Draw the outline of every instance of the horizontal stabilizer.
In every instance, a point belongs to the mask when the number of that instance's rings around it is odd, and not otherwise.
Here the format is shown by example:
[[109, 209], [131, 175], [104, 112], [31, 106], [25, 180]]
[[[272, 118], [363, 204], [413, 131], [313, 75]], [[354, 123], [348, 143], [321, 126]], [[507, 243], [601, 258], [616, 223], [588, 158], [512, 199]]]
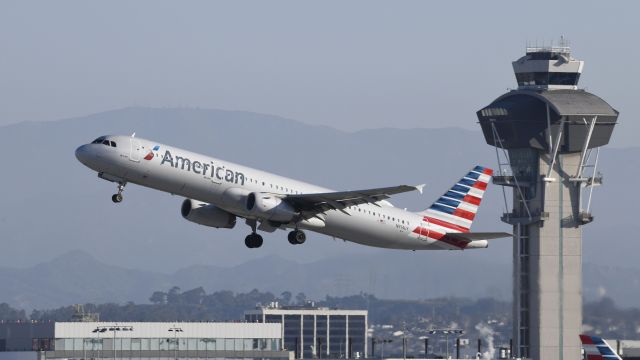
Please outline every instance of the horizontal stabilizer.
[[466, 242], [470, 242], [480, 240], [490, 240], [500, 238], [512, 237], [512, 234], [507, 233], [503, 232], [470, 232], [466, 233], [448, 233], [445, 235], [454, 239]]

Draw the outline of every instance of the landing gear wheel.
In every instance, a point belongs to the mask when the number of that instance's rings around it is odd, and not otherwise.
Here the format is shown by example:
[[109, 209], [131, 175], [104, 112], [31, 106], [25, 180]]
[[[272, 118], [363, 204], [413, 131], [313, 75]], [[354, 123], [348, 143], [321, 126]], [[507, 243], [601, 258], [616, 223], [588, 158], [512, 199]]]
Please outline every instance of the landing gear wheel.
[[245, 238], [245, 245], [249, 248], [257, 248], [261, 247], [263, 243], [263, 239], [261, 235], [254, 233], [249, 235]]
[[126, 183], [127, 182], [123, 182], [118, 184], [118, 192], [112, 196], [112, 200], [114, 203], [118, 203], [122, 202], [123, 198], [122, 193], [124, 190]]
[[303, 231], [299, 230], [292, 230], [288, 235], [288, 242], [294, 245], [303, 244], [306, 240], [306, 235]]

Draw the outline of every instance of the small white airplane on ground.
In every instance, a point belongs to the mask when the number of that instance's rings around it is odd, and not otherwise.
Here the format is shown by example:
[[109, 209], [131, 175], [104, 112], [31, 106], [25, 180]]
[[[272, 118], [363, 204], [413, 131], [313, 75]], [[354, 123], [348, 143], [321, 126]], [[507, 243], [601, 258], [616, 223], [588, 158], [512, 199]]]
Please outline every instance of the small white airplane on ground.
[[246, 247], [259, 248], [264, 240], [257, 230], [272, 232], [278, 229], [292, 229], [287, 238], [291, 244], [303, 244], [306, 239], [304, 229], [365, 245], [386, 248], [417, 250], [457, 250], [487, 247], [489, 239], [511, 236], [506, 233], [473, 233], [469, 231], [493, 171], [480, 166], [475, 167], [425, 211], [414, 213], [393, 207], [386, 199], [395, 194], [416, 190], [421, 192], [424, 185], [412, 186], [405, 185], [382, 188], [351, 191], [335, 191], [165, 145], [131, 136], [101, 136], [89, 144], [78, 147], [75, 154], [80, 162], [97, 172], [100, 178], [117, 183], [119, 191], [111, 197], [114, 203], [122, 202], [122, 192], [128, 182], [186, 197], [180, 210], [184, 218], [195, 223], [216, 228], [233, 228], [238, 217], [243, 218], [253, 231], [245, 239]]

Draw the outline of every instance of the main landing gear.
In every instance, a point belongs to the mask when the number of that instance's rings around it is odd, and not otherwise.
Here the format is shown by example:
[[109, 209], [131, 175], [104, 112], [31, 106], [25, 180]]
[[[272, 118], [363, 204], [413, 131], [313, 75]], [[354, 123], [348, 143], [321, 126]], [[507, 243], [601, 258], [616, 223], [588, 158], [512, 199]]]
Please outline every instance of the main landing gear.
[[123, 198], [122, 191], [123, 193], [126, 183], [119, 183], [118, 186], [118, 191], [116, 194], [112, 195], [112, 200], [114, 203], [118, 203], [122, 202]]
[[[257, 226], [257, 220], [247, 220], [247, 224], [252, 227], [252, 233], [246, 236], [245, 241], [245, 245], [249, 248], [257, 248], [261, 247], [263, 243], [263, 239], [261, 235], [257, 234], [256, 230]], [[296, 229], [288, 233], [288, 239], [289, 243], [294, 245], [303, 244], [306, 240], [306, 234], [300, 230]]]
[[302, 231], [297, 229], [292, 231], [288, 234], [288, 242], [294, 245], [303, 244], [306, 240], [306, 234]]
[[252, 230], [252, 233], [248, 235], [245, 239], [245, 245], [249, 248], [257, 248], [261, 247], [263, 243], [263, 239], [262, 236], [256, 233], [257, 221], [255, 220], [247, 220], [247, 224], [251, 226]]
[[256, 233], [253, 233], [248, 235], [245, 239], [245, 245], [249, 248], [257, 248], [261, 247], [263, 243], [263, 239], [262, 236]]

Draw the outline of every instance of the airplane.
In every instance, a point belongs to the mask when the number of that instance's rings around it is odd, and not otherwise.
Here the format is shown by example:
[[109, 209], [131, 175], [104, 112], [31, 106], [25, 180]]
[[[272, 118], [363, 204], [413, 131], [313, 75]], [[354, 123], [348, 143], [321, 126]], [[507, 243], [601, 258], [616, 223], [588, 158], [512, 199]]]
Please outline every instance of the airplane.
[[621, 358], [611, 347], [605, 340], [599, 337], [595, 336], [583, 335], [579, 335], [582, 343], [585, 355], [584, 360], [622, 360]]
[[425, 211], [415, 213], [397, 208], [385, 200], [393, 195], [416, 190], [421, 193], [424, 185], [412, 186], [407, 185], [351, 191], [335, 191], [185, 150], [136, 137], [135, 133], [130, 136], [117, 135], [101, 136], [90, 143], [79, 146], [75, 152], [76, 158], [84, 165], [97, 172], [100, 178], [117, 184], [117, 192], [111, 197], [114, 203], [121, 203], [126, 183], [132, 183], [185, 197], [181, 207], [181, 214], [187, 220], [202, 225], [217, 228], [234, 228], [237, 218], [243, 218], [252, 231], [244, 240], [247, 248], [259, 248], [263, 243], [263, 237], [256, 231], [273, 232], [278, 229], [291, 229], [287, 240], [292, 244], [303, 244], [306, 239], [306, 230], [365, 245], [384, 248], [414, 250], [457, 250], [486, 248], [490, 239], [512, 236], [506, 233], [470, 232], [470, 228], [492, 174], [492, 169], [476, 166]]

